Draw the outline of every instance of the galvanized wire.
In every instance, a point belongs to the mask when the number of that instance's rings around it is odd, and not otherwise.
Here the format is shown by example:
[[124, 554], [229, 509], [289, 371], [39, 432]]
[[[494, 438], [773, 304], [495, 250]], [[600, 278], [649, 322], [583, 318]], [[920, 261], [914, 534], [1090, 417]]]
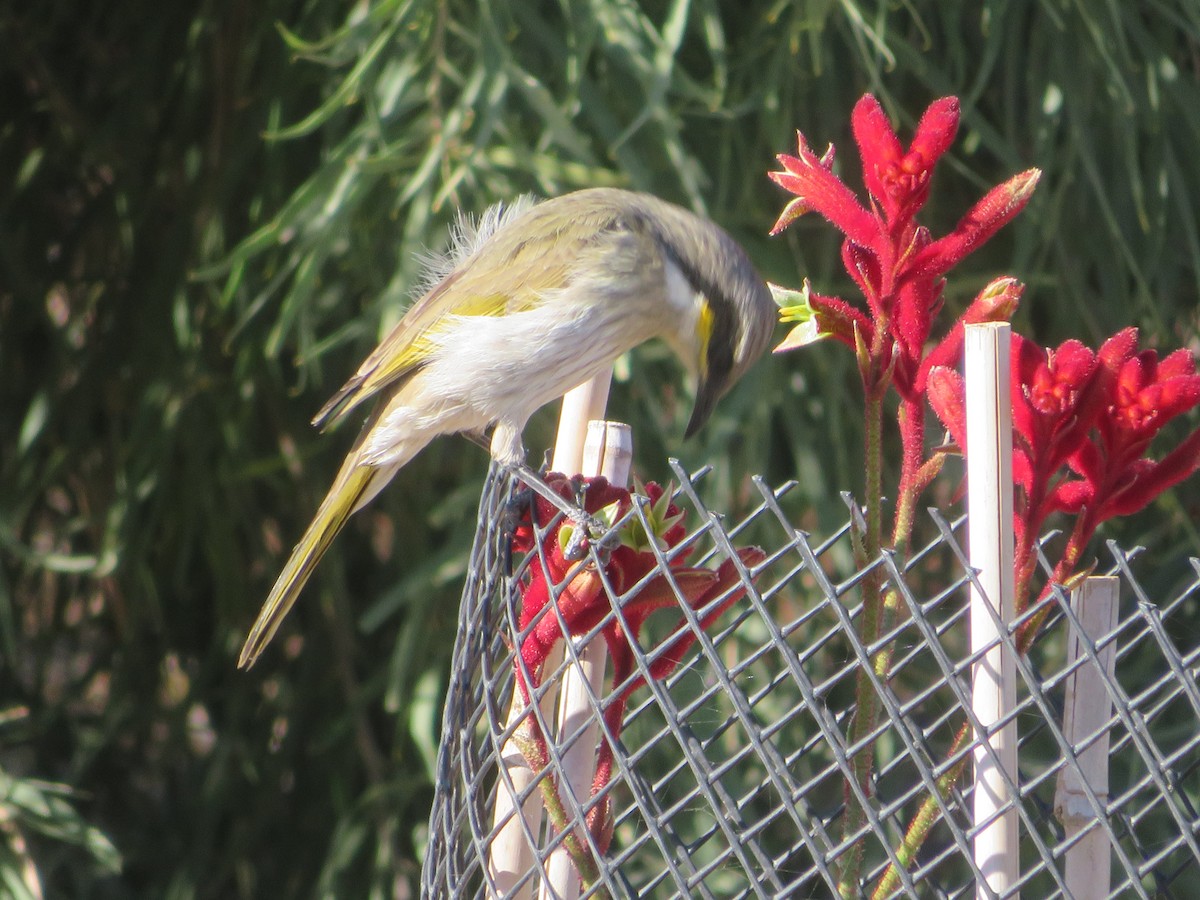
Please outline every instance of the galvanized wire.
[[[969, 706], [971, 664], [964, 613], [973, 574], [959, 541], [962, 522], [931, 511], [934, 538], [902, 560], [890, 551], [855, 567], [851, 525], [862, 515], [851, 503], [849, 523], [821, 542], [794, 527], [788, 512], [788, 484], [775, 490], [756, 479], [759, 503], [735, 523], [705, 507], [694, 475], [674, 464], [675, 502], [687, 512], [689, 564], [713, 568], [753, 542], [766, 552], [763, 562], [738, 574], [746, 595], [706, 630], [676, 585], [679, 610], [651, 620], [634, 650], [635, 674], [646, 682], [631, 697], [618, 735], [602, 725], [599, 739], [615, 747], [613, 779], [595, 798], [561, 792], [575, 832], [600, 862], [600, 877], [588, 897], [832, 897], [846, 853], [857, 843], [865, 848], [860, 892], [868, 897], [896, 855], [907, 825], [925, 798], [936, 798], [938, 820], [916, 859], [898, 874], [901, 896], [974, 897], [979, 873], [972, 858], [971, 787], [965, 779], [939, 797], [936, 781], [975, 747], [947, 755], [960, 727], [977, 724]], [[1153, 599], [1138, 580], [1136, 556], [1110, 543], [1105, 552], [1122, 584], [1122, 611], [1111, 634], [1081, 636], [1082, 658], [1069, 667], [1063, 657], [1067, 634], [1082, 628], [1061, 588], [1052, 590], [1045, 628], [1028, 656], [1017, 657], [1012, 628], [1000, 638], [1017, 669], [1018, 774], [1012, 781], [1021, 845], [1019, 890], [1038, 897], [1069, 898], [1064, 859], [1071, 846], [1053, 812], [1055, 783], [1063, 770], [1081, 773], [1078, 756], [1100, 733], [1072, 745], [1062, 731], [1063, 690], [1069, 675], [1086, 664], [1091, 678], [1104, 671], [1091, 663], [1105, 647], [1115, 646], [1115, 675], [1099, 674], [1114, 710], [1106, 723], [1111, 775], [1107, 796], [1088, 789], [1084, 800], [1112, 846], [1112, 897], [1200, 897], [1200, 618], [1200, 564], [1196, 561], [1173, 596]], [[480, 524], [465, 583], [423, 879], [425, 897], [496, 897], [487, 866], [495, 791], [512, 783], [499, 757], [513, 730], [507, 727], [520, 661], [517, 604], [540, 553], [514, 560], [508, 548], [512, 517], [507, 479], [494, 468], [480, 504]], [[880, 709], [879, 722], [857, 746], [849, 745], [857, 673], [884, 647], [893, 653], [886, 677], [870, 676]], [[866, 647], [858, 636], [863, 578], [873, 569], [900, 604], [895, 619], [876, 644]], [[519, 822], [536, 859], [521, 883], [533, 897], [563, 836]], [[650, 676], [679, 619], [697, 639], [689, 653], [665, 679]], [[613, 840], [605, 853], [581, 822], [605, 798], [612, 800]], [[875, 754], [871, 791], [862, 792], [851, 777], [851, 760], [859, 751]], [[646, 585], [649, 577], [620, 597], [606, 584], [611, 611], [589, 634], [595, 638]], [[578, 731], [550, 742], [547, 777], [556, 778], [566, 746], [581, 737]], [[862, 805], [864, 826], [852, 835], [843, 834], [847, 803]], [[615, 699], [607, 690], [587, 698], [596, 719]], [[668, 576], [678, 549], [657, 552], [658, 573]], [[530, 710], [545, 734], [554, 733], [547, 713]], [[578, 656], [575, 642], [565, 642], [567, 665]], [[648, 528], [644, 510], [636, 504], [630, 514]]]

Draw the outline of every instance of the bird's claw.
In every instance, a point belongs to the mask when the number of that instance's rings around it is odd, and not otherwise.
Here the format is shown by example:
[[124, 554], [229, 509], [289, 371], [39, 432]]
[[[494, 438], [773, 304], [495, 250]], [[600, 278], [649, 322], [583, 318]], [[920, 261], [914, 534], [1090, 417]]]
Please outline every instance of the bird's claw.
[[526, 487], [515, 487], [500, 507], [498, 538], [503, 571], [507, 575], [511, 575], [513, 570], [513, 543], [525, 512], [531, 506], [534, 492]]
[[542, 474], [534, 471], [523, 464], [518, 464], [516, 471], [525, 490], [529, 490], [546, 500], [572, 523], [571, 532], [562, 546], [564, 555], [568, 561], [577, 561], [586, 557], [590, 549], [595, 549], [602, 562], [606, 563], [610, 554], [620, 543], [619, 532], [608, 523], [587, 513], [584, 509], [586, 485], [582, 477], [576, 476], [570, 480], [574, 490], [574, 505], [546, 482]]
[[618, 531], [599, 519], [586, 514], [571, 517], [575, 526], [562, 550], [567, 561], [578, 561], [586, 556], [590, 548], [594, 548], [601, 559], [606, 561], [611, 552], [616, 549], [620, 542]]

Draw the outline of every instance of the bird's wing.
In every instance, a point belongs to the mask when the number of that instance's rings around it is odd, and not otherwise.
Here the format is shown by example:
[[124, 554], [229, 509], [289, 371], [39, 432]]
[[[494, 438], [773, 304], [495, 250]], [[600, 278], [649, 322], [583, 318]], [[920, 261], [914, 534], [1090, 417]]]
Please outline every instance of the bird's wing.
[[[535, 240], [489, 247], [443, 279], [410, 309], [354, 374], [321, 409], [313, 419], [313, 424], [322, 427], [337, 420], [382, 390], [395, 385], [415, 373], [427, 359], [436, 334], [463, 316], [502, 316], [531, 308], [545, 292], [562, 286], [567, 276], [566, 265], [547, 265], [544, 244]], [[504, 270], [507, 288], [501, 292], [495, 291], [494, 276], [485, 274]], [[503, 254], [499, 261], [492, 259], [498, 253]]]

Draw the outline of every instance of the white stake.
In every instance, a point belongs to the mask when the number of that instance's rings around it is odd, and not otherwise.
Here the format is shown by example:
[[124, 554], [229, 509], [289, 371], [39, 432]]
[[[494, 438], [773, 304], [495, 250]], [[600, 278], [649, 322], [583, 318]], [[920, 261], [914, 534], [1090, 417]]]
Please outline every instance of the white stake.
[[[1073, 626], [1069, 633], [1066, 663], [1070, 668], [1082, 657], [1088, 657], [1067, 679], [1064, 708], [1064, 737], [1073, 748], [1088, 740], [1093, 742], [1076, 754], [1083, 778], [1071, 768], [1065, 766], [1058, 774], [1054, 808], [1056, 816], [1063, 825], [1066, 841], [1079, 840], [1066, 853], [1066, 884], [1071, 895], [1078, 898], [1105, 898], [1109, 896], [1111, 874], [1111, 846], [1107, 835], [1087, 798], [1084, 785], [1089, 785], [1102, 806], [1108, 799], [1108, 768], [1110, 737], [1107, 727], [1112, 713], [1112, 705], [1100, 673], [1105, 671], [1111, 679], [1115, 669], [1115, 642], [1097, 650], [1096, 658], [1090, 658], [1084, 649], [1080, 635]], [[1094, 642], [1110, 634], [1117, 626], [1119, 578], [1088, 577], [1071, 595], [1071, 605], [1085, 634]]]
[[[582, 733], [563, 753], [563, 777], [560, 783], [560, 793], [569, 811], [572, 805], [569, 798], [572, 794], [582, 808], [590, 797], [595, 771], [598, 725], [590, 697], [602, 697], [607, 659], [607, 649], [603, 639], [598, 636], [586, 643], [575, 641], [575, 648], [580, 663], [568, 665], [562, 678], [557, 719], [557, 734], [560, 746], [582, 729]], [[632, 462], [632, 431], [625, 423], [593, 421], [589, 425], [583, 464], [584, 473], [604, 475], [614, 485], [627, 486]], [[547, 882], [542, 885], [541, 900], [575, 900], [579, 893], [579, 877], [573, 862], [561, 844], [549, 861]]]
[[585, 470], [585, 446], [590, 436], [590, 422], [604, 420], [611, 379], [611, 371], [575, 388], [563, 397], [559, 424], [551, 464], [552, 470], [566, 474], [598, 474]]
[[[527, 791], [533, 783], [534, 775], [517, 746], [510, 740], [502, 749], [500, 764], [506, 769], [513, 785], [513, 792], [509, 791], [502, 777], [497, 783], [493, 800], [492, 828], [500, 828], [488, 848], [488, 869], [494, 896], [522, 900], [533, 900], [535, 879], [527, 881], [516, 891], [516, 886], [524, 876], [534, 868], [534, 848], [525, 836], [525, 826], [535, 838], [541, 833], [544, 808], [540, 791], [532, 791], [518, 812], [517, 796]], [[590, 419], [603, 420], [611, 379], [609, 371], [573, 389], [563, 397], [557, 435], [551, 464], [552, 470], [568, 474], [582, 473], [584, 448]], [[514, 690], [506, 724], [509, 729], [527, 713], [519, 691]], [[545, 721], [551, 722], [557, 694], [550, 689], [539, 704]], [[562, 660], [562, 650], [555, 650], [545, 661], [545, 672], [558, 670]]]
[[[1005, 627], [1012, 621], [1014, 561], [1012, 461], [1012, 409], [1010, 397], [1010, 329], [1006, 323], [967, 325], [964, 333], [967, 430], [967, 462], [969, 557], [983, 592], [972, 589], [970, 623], [972, 655], [983, 653], [973, 670], [972, 706], [984, 733], [975, 735], [974, 766], [974, 855], [983, 879], [976, 890], [977, 898], [1007, 894], [1019, 877], [1017, 797], [1012, 797], [1006, 782], [1016, 780], [1016, 726], [1011, 720], [996, 728], [996, 723], [1010, 716], [1015, 705], [1015, 662], [1000, 643], [993, 613]], [[989, 744], [995, 756], [986, 751]]]

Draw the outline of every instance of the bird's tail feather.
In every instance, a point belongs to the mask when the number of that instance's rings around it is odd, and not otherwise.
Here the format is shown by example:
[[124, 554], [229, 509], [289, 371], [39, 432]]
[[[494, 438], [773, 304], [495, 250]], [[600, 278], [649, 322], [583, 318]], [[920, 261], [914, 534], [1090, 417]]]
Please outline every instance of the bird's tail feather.
[[304, 535], [295, 547], [263, 606], [243, 646], [238, 663], [239, 668], [250, 668], [273, 637], [318, 563], [350, 516], [373, 497], [391, 478], [400, 466], [394, 465], [378, 468], [359, 464], [353, 452], [342, 468]]

